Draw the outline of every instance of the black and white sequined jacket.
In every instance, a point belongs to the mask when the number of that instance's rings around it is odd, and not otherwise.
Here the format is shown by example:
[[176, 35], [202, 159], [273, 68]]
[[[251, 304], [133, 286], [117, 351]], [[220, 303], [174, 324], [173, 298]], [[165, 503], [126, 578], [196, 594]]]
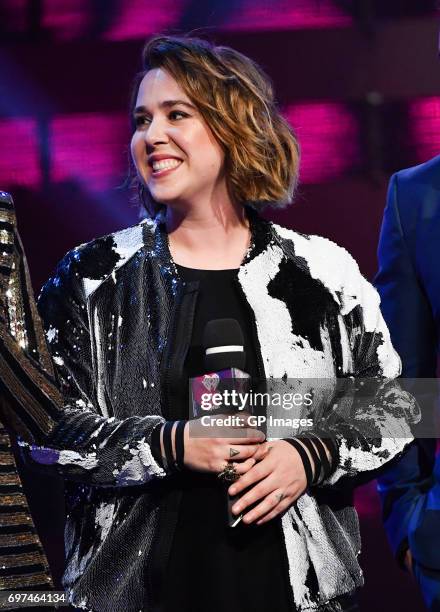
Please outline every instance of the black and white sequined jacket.
[[[63, 583], [74, 606], [100, 612], [124, 609], [129, 612], [154, 610], [153, 575], [166, 561], [179, 509], [179, 494], [172, 488], [173, 478], [155, 460], [150, 447], [152, 428], [173, 417], [173, 378], [182, 361], [182, 339], [189, 334], [198, 287], [181, 282], [171, 259], [164, 224], [159, 219], [146, 221], [72, 249], [60, 262], [54, 275], [43, 287], [38, 306], [66, 401], [64, 414], [44, 448], [21, 445], [27, 460], [61, 474], [66, 480], [67, 523], [65, 532], [66, 564]], [[253, 243], [238, 272], [238, 285], [254, 319], [260, 366], [266, 378], [335, 378], [341, 375], [398, 377], [401, 362], [393, 348], [381, 315], [377, 292], [362, 276], [353, 258], [342, 248], [322, 237], [306, 236], [264, 220], [249, 208]], [[362, 585], [363, 579], [357, 559], [360, 548], [358, 518], [351, 502], [350, 483], [361, 473], [376, 469], [401, 452], [411, 439], [409, 430], [398, 438], [385, 438], [378, 423], [376, 439], [362, 445], [335, 432], [339, 455], [337, 467], [326, 482], [301, 496], [282, 517], [286, 562], [295, 606], [300, 610], [335, 610], [327, 602]]]

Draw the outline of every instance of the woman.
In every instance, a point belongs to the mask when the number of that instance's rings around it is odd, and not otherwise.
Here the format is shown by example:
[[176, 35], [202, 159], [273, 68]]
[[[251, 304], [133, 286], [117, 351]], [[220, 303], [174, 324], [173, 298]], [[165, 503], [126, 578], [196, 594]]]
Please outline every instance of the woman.
[[[323, 238], [305, 236], [263, 220], [256, 211], [265, 204], [281, 205], [291, 200], [298, 173], [298, 147], [293, 133], [277, 111], [269, 80], [251, 60], [233, 50], [191, 38], [156, 37], [144, 49], [144, 70], [135, 84], [131, 150], [142, 197], [151, 217], [135, 226], [85, 244], [68, 253], [42, 291], [38, 304], [66, 400], [65, 412], [45, 447], [23, 447], [33, 461], [51, 466], [66, 478], [67, 505], [65, 586], [74, 605], [91, 610], [291, 610], [355, 610], [352, 594], [363, 582], [357, 559], [360, 545], [356, 514], [352, 506], [350, 478], [379, 467], [402, 451], [409, 438], [383, 440], [378, 427], [376, 440], [348, 439], [335, 425], [328, 439], [315, 436], [312, 441], [263, 438], [257, 430], [243, 426], [243, 438], [202, 438], [189, 435], [186, 380], [203, 371], [200, 346], [205, 321], [231, 316], [242, 324], [248, 361], [246, 369], [257, 378], [335, 378], [340, 375], [397, 377], [401, 365], [381, 316], [376, 292], [363, 278], [348, 252]], [[234, 513], [244, 512], [243, 522], [233, 530], [224, 525], [222, 489], [218, 474], [239, 476], [229, 489], [231, 495], [247, 489]]]
[[32, 289], [27, 261], [18, 231], [15, 208], [11, 194], [0, 191], [0, 238], [1, 258], [0, 309], [0, 461], [1, 465], [0, 482], [0, 544], [2, 560], [0, 579], [0, 590], [53, 590], [54, 586], [47, 559], [33, 521], [12, 450], [10, 433], [16, 433], [29, 442], [43, 444], [57, 421], [63, 409], [63, 399], [55, 383], [55, 372], [36, 307]]

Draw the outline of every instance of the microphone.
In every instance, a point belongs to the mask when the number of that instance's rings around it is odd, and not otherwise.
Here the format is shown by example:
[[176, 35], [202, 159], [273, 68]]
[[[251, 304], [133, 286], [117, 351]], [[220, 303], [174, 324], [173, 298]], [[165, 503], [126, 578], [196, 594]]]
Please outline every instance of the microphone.
[[237, 368], [243, 370], [245, 365], [246, 357], [244, 349], [244, 339], [242, 330], [237, 320], [225, 318], [213, 320], [208, 322], [205, 327], [203, 337], [203, 344], [205, 351], [205, 366], [208, 372], [222, 370], [230, 368]]
[[[250, 387], [250, 375], [243, 370], [246, 359], [244, 348], [244, 336], [238, 321], [234, 319], [217, 319], [208, 322], [205, 327], [202, 340], [204, 351], [204, 362], [206, 374], [191, 379], [192, 403], [193, 416], [197, 418], [208, 413], [235, 413], [247, 407]], [[232, 401], [219, 401], [227, 397]], [[214, 401], [217, 396], [218, 401]]]
[[[204, 359], [206, 374], [190, 379], [193, 415], [196, 418], [207, 414], [224, 413], [236, 414], [247, 406], [248, 402], [243, 403], [243, 398], [249, 398], [251, 376], [244, 371], [246, 360], [246, 354], [244, 348], [244, 338], [242, 330], [237, 320], [228, 318], [212, 320], [206, 324], [203, 335]], [[227, 517], [228, 526], [234, 527], [241, 521], [243, 514], [237, 516], [232, 513], [231, 509], [234, 504], [246, 491], [231, 497], [225, 489]], [[229, 393], [230, 398], [239, 398], [239, 407], [235, 404], [215, 402], [215, 397], [224, 397]], [[226, 483], [228, 489], [231, 483]]]

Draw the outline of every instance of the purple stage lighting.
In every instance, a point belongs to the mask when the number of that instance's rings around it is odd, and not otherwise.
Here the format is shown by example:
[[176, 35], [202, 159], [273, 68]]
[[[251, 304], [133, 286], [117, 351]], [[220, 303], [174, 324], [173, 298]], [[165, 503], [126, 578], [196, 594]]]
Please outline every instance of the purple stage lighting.
[[228, 21], [222, 28], [229, 30], [282, 30], [297, 29], [343, 27], [352, 25], [352, 18], [329, 0], [324, 0], [317, 2], [306, 0], [271, 0], [254, 0], [236, 3], [236, 8], [232, 9]]
[[2, 119], [0, 122], [0, 141], [7, 144], [7, 154], [0, 155], [0, 189], [8, 189], [12, 187], [19, 186], [36, 189], [41, 188], [42, 179], [39, 162], [39, 145], [37, 127], [36, 121], [31, 119]]
[[172, 27], [177, 25], [185, 7], [185, 0], [163, 0], [159, 3], [146, 3], [145, 0], [128, 0], [121, 3], [117, 18], [104, 35], [104, 39], [113, 40], [141, 39], [150, 35]]
[[103, 191], [120, 185], [127, 170], [127, 150], [129, 138], [128, 120], [125, 114], [110, 114], [104, 115], [93, 113], [61, 116], [53, 119], [50, 130], [50, 146], [52, 158], [52, 174], [51, 179], [54, 183], [66, 180], [72, 180], [77, 181], [90, 191]]
[[345, 105], [338, 103], [309, 103], [295, 104], [286, 108], [283, 114], [295, 130], [301, 146], [301, 161], [300, 180], [304, 183], [320, 183], [334, 179], [348, 172], [358, 164], [360, 157], [359, 130], [357, 121]]
[[86, 0], [64, 0], [60, 2], [56, 0], [44, 0], [43, 5], [43, 13], [42, 24], [43, 28], [51, 32], [56, 40], [73, 40], [81, 37], [86, 30], [89, 24], [90, 18], [89, 2]]
[[408, 111], [410, 138], [415, 151], [416, 161], [423, 162], [428, 160], [440, 154], [440, 97], [430, 97], [409, 102]]

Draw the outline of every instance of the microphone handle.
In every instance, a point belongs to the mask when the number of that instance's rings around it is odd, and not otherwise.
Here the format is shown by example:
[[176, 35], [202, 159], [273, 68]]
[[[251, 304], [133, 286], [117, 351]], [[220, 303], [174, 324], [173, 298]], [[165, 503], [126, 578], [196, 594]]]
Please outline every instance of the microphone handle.
[[[198, 376], [190, 379], [190, 387], [192, 410], [192, 414], [193, 418], [199, 418], [209, 412], [209, 409], [203, 408], [202, 399], [204, 394], [223, 391], [231, 388], [244, 392], [248, 391], [250, 387], [250, 375], [236, 367], [229, 367], [225, 366], [223, 370], [219, 370], [208, 368], [211, 373]], [[260, 500], [247, 508], [243, 514], [235, 516], [232, 512], [232, 505], [246, 493], [249, 488], [242, 492], [234, 496], [229, 496], [228, 489], [232, 483], [231, 481], [227, 482], [221, 481], [224, 491], [227, 523], [229, 527], [235, 527], [241, 522], [243, 515], [259, 503]]]

